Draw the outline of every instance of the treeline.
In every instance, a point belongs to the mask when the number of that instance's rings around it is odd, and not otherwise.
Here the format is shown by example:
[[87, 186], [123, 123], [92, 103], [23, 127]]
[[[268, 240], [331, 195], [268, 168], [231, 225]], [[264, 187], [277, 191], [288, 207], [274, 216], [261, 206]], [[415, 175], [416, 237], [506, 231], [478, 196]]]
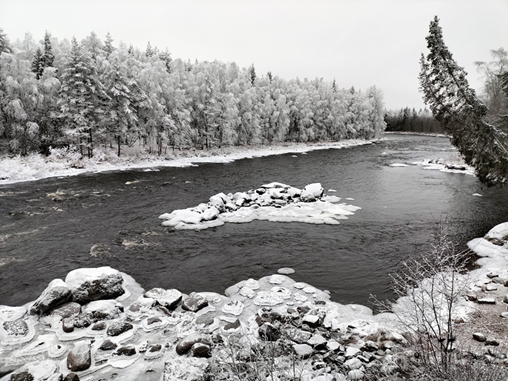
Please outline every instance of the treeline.
[[384, 118], [386, 125], [386, 131], [405, 131], [410, 132], [433, 133], [445, 133], [444, 129], [438, 121], [434, 118], [432, 114], [427, 108], [421, 109], [417, 112], [414, 108], [410, 109], [406, 107], [399, 110], [391, 110], [386, 112]]
[[115, 148], [119, 157], [125, 146], [161, 155], [169, 148], [204, 148], [237, 145], [330, 141], [351, 138], [375, 139], [385, 128], [382, 93], [373, 86], [364, 92], [340, 88], [321, 79], [307, 80], [285, 80], [269, 73], [258, 77], [254, 66], [240, 69], [235, 63], [186, 61], [172, 58], [168, 50], [160, 51], [149, 44], [145, 51], [122, 44], [115, 48], [110, 34], [103, 42], [93, 33], [79, 43], [76, 39], [60, 41], [47, 33], [39, 44], [29, 34], [12, 45], [0, 28], [0, 142], [0, 151], [23, 155], [34, 152], [48, 153], [51, 146], [65, 146], [78, 149], [82, 154], [91, 157], [96, 147]]

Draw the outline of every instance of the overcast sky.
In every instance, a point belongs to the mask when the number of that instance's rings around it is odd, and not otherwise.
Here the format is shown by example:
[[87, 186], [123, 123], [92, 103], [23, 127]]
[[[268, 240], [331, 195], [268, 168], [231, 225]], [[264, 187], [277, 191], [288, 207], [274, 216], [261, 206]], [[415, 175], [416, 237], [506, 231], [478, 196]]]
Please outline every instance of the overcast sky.
[[328, 81], [336, 80], [339, 87], [365, 89], [374, 84], [383, 91], [387, 109], [406, 107], [424, 107], [418, 88], [419, 57], [422, 52], [427, 54], [425, 39], [431, 19], [436, 15], [440, 18], [445, 41], [458, 63], [467, 70], [470, 84], [478, 89], [481, 83], [473, 61], [490, 61], [490, 50], [502, 47], [508, 50], [508, 0], [270, 0], [7, 0], [0, 0], [0, 26], [12, 42], [23, 38], [26, 32], [32, 33], [36, 41], [41, 40], [46, 30], [59, 39], [76, 37], [79, 41], [94, 31], [102, 40], [109, 31], [116, 47], [120, 41], [145, 49], [148, 42], [162, 50], [167, 47], [173, 58], [208, 60], [233, 61], [243, 68], [254, 64], [258, 75], [264, 75], [269, 71], [283, 78], [323, 78]]

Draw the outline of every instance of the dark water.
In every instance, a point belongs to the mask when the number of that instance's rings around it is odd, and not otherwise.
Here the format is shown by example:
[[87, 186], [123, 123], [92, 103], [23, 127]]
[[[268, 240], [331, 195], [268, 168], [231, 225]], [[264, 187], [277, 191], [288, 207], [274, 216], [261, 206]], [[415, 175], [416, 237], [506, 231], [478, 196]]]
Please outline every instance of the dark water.
[[[426, 247], [435, 224], [446, 215], [451, 222], [453, 235], [463, 244], [474, 237], [481, 236], [494, 225], [508, 220], [508, 190], [482, 187], [473, 176], [444, 173], [415, 166], [400, 168], [388, 167], [392, 163], [409, 163], [426, 158], [455, 157], [455, 151], [445, 138], [391, 135], [378, 144], [339, 150], [316, 151], [295, 157], [291, 154], [238, 161], [227, 164], [207, 164], [189, 168], [168, 168], [155, 172], [129, 171], [54, 179], [0, 186], [0, 304], [19, 305], [35, 299], [53, 278], [64, 278], [72, 269], [108, 265], [132, 275], [146, 290], [155, 287], [176, 288], [186, 293], [193, 291], [221, 291], [238, 281], [273, 274], [279, 267], [290, 267], [296, 270], [294, 278], [331, 291], [333, 301], [367, 304], [370, 293], [382, 298], [390, 297], [388, 273], [397, 269], [401, 260]], [[336, 189], [339, 197], [354, 197], [349, 203], [362, 207], [355, 215], [335, 226], [288, 223], [255, 222], [246, 224], [231, 224], [203, 231], [173, 231], [160, 226], [159, 214], [177, 209], [194, 206], [219, 192], [247, 191], [274, 180], [298, 187], [320, 181], [325, 189]], [[67, 194], [64, 201], [56, 202], [46, 195], [59, 190]], [[91, 247], [98, 244], [95, 257], [91, 255]], [[485, 197], [473, 197], [472, 193], [480, 193]]]

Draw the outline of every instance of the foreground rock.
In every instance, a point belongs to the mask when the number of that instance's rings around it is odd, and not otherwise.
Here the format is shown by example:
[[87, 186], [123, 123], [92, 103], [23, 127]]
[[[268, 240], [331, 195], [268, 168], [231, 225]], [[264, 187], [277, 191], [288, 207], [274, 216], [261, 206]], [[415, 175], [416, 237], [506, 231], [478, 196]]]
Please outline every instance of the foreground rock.
[[[363, 367], [381, 367], [385, 353], [390, 353], [387, 338], [400, 337], [387, 315], [373, 315], [371, 309], [356, 305], [342, 305], [330, 301], [328, 294], [305, 283], [294, 281], [285, 275], [277, 274], [256, 280], [251, 279], [240, 282], [227, 289], [224, 295], [206, 292], [184, 295], [177, 290], [154, 289], [144, 292], [135, 286], [119, 280], [126, 276], [110, 268], [75, 270], [68, 275], [65, 282], [56, 282], [46, 289], [38, 300], [60, 300], [59, 303], [46, 303], [48, 309], [38, 315], [30, 313], [36, 304], [32, 303], [22, 307], [0, 306], [0, 372], [6, 374], [0, 381], [13, 379], [82, 380], [118, 379], [127, 380], [199, 380], [209, 372], [219, 375], [232, 358], [231, 349], [235, 349], [247, 367], [261, 356], [269, 356], [274, 347], [281, 367], [285, 367], [295, 354], [299, 365], [310, 375], [338, 374], [348, 367], [363, 371]], [[68, 287], [74, 301], [51, 307], [62, 302], [68, 297], [44, 299], [55, 285], [64, 289]], [[107, 284], [114, 288], [114, 293], [107, 289]], [[106, 299], [114, 295], [122, 295], [115, 299]]]

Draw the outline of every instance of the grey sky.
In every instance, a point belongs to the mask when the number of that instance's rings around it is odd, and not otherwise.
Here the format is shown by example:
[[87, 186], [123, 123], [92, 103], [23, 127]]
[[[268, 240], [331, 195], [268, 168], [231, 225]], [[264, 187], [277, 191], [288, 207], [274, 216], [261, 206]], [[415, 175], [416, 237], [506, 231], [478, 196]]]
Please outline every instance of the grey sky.
[[12, 41], [23, 38], [26, 31], [31, 33], [38, 42], [46, 30], [59, 39], [75, 37], [80, 40], [94, 31], [102, 40], [109, 31], [117, 44], [122, 41], [144, 49], [148, 42], [162, 50], [167, 47], [173, 58], [208, 60], [233, 61], [242, 67], [254, 64], [258, 75], [265, 75], [267, 71], [284, 78], [323, 78], [329, 81], [335, 79], [340, 87], [364, 89], [374, 84], [383, 91], [387, 109], [424, 106], [418, 89], [419, 55], [426, 52], [426, 37], [431, 19], [436, 15], [440, 18], [445, 41], [458, 63], [466, 69], [471, 86], [479, 89], [480, 83], [473, 61], [490, 61], [490, 49], [508, 48], [508, 0], [290, 0], [89, 0], [0, 0], [0, 26]]

